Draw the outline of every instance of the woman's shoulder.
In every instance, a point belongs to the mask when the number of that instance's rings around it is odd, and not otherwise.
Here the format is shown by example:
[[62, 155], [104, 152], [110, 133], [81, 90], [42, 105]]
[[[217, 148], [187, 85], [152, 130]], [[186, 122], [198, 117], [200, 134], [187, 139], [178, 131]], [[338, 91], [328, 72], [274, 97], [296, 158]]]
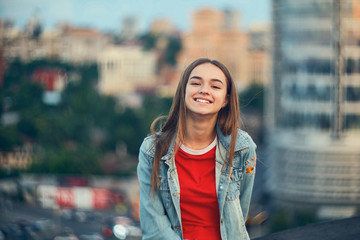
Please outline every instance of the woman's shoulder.
[[240, 150], [246, 148], [256, 148], [256, 145], [252, 138], [249, 134], [249, 133], [243, 130], [239, 129], [238, 130], [237, 132], [236, 149]]
[[144, 138], [143, 143], [152, 143], [155, 139], [155, 135], [153, 134], [151, 135], [149, 135]]
[[[236, 141], [235, 146], [235, 151], [239, 151], [245, 149], [253, 147], [256, 148], [256, 146], [250, 135], [245, 131], [238, 128], [237, 131]], [[231, 134], [227, 135], [224, 135], [218, 126], [217, 131], [217, 133], [220, 141], [221, 143], [227, 150], [230, 145], [231, 139], [232, 138]]]
[[147, 153], [151, 152], [154, 147], [155, 135], [150, 135], [146, 137], [145, 137], [141, 145], [140, 150], [144, 152], [149, 152]]

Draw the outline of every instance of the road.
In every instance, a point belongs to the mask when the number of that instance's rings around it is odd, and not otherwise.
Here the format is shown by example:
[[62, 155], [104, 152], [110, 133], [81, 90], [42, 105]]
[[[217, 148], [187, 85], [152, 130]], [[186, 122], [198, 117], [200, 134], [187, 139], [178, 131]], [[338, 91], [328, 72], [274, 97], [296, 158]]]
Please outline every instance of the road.
[[[48, 209], [44, 209], [38, 206], [25, 204], [21, 203], [12, 203], [7, 200], [7, 204], [0, 207], [0, 228], [7, 225], [20, 220], [25, 220], [28, 222], [34, 222], [40, 219], [50, 219], [57, 227], [61, 232], [61, 229], [68, 228], [72, 229], [72, 230], [76, 236], [80, 236], [82, 234], [97, 233], [101, 233], [102, 229], [105, 225], [105, 219], [116, 216], [114, 211], [103, 211], [93, 212], [92, 219], [86, 220], [81, 222], [74, 219], [66, 219], [60, 215], [60, 212], [56, 212], [53, 210]], [[140, 240], [141, 238], [128, 237], [127, 240]]]

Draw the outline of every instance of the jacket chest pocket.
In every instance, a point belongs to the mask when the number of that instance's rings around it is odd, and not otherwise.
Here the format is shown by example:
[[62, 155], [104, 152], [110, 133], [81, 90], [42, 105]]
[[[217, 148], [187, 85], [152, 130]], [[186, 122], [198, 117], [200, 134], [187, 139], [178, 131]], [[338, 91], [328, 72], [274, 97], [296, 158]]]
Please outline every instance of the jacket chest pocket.
[[233, 168], [233, 169], [230, 176], [230, 180], [226, 196], [226, 200], [229, 201], [233, 201], [237, 199], [239, 199], [240, 191], [240, 184], [243, 177], [243, 169], [241, 168]]
[[171, 205], [171, 196], [168, 182], [166, 177], [159, 177], [160, 186], [159, 187], [159, 194], [162, 202], [166, 209], [169, 209]]

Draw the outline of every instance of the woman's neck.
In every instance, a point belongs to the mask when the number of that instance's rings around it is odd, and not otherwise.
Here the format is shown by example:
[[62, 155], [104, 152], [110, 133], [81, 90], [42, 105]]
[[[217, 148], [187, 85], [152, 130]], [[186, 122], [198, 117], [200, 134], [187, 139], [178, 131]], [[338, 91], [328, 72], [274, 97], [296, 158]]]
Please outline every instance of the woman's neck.
[[216, 131], [215, 126], [217, 117], [206, 118], [208, 117], [195, 118], [191, 117], [187, 117], [186, 122], [186, 126], [184, 140], [183, 144], [188, 148], [194, 150], [198, 150], [208, 146], [213, 141], [216, 136]]

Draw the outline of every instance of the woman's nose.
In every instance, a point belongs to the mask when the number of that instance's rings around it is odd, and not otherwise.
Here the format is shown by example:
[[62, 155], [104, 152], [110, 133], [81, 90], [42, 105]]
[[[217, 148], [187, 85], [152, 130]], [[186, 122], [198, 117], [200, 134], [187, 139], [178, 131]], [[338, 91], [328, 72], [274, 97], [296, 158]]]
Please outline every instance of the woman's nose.
[[208, 86], [205, 84], [203, 84], [199, 90], [199, 92], [205, 94], [209, 94], [209, 86]]

